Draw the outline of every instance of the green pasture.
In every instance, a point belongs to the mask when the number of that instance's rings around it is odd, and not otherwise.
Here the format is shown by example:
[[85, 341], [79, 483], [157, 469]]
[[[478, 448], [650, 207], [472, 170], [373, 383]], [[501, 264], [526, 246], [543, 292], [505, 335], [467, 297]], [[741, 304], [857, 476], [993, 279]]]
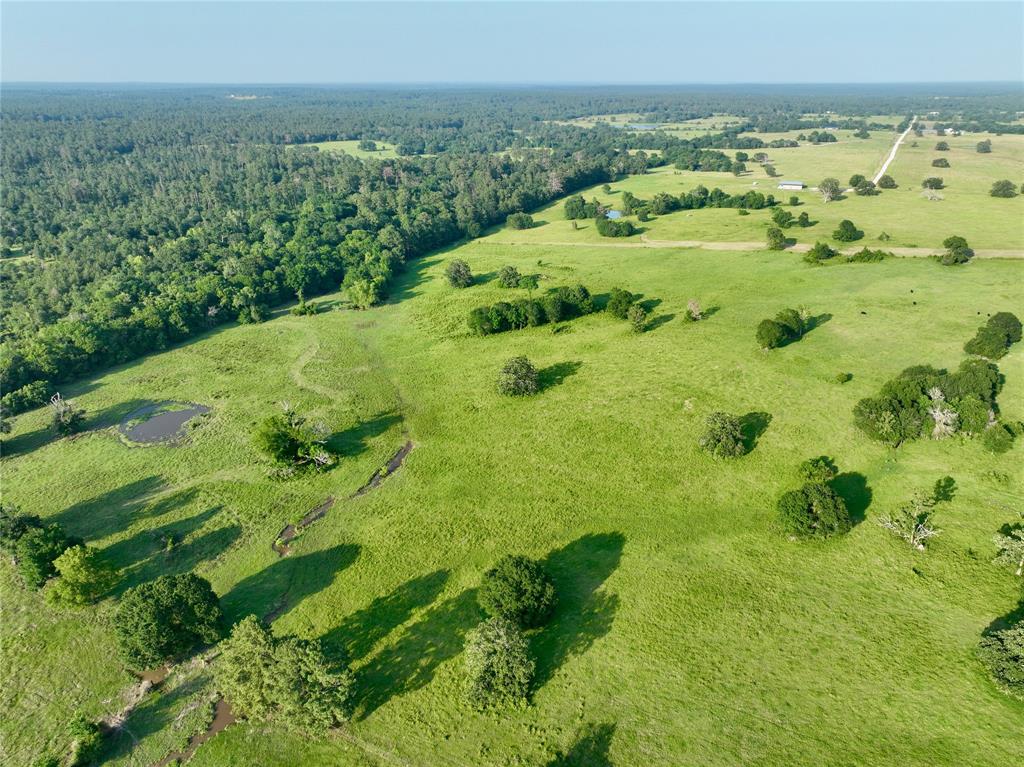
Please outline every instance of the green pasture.
[[[328, 652], [349, 658], [358, 675], [355, 720], [322, 742], [265, 725], [234, 724], [198, 750], [191, 767], [238, 765], [893, 765], [1007, 765], [1024, 760], [1023, 704], [999, 693], [973, 655], [981, 631], [1020, 602], [1020, 584], [992, 564], [991, 535], [1024, 504], [1021, 447], [994, 457], [977, 440], [919, 441], [894, 451], [869, 440], [852, 426], [852, 406], [908, 365], [956, 366], [964, 344], [990, 311], [1023, 312], [1020, 262], [992, 259], [950, 269], [921, 258], [813, 268], [791, 252], [588, 248], [590, 231], [563, 230], [561, 217], [541, 212], [550, 222], [527, 232], [498, 234], [411, 262], [382, 307], [355, 313], [331, 298], [322, 314], [223, 329], [65, 390], [88, 411], [90, 433], [53, 441], [44, 410], [20, 416], [4, 442], [4, 500], [58, 522], [108, 553], [132, 585], [166, 572], [196, 571], [211, 580], [231, 620], [281, 607], [274, 630], [321, 638]], [[96, 718], [117, 710], [133, 680], [118, 661], [108, 620], [113, 603], [62, 613], [21, 588], [7, 561], [0, 563], [4, 762], [25, 765], [44, 749], [66, 746], [63, 724], [78, 709]], [[487, 566], [511, 551], [542, 558], [557, 584], [560, 604], [551, 624], [530, 638], [539, 669], [532, 705], [525, 710], [481, 715], [461, 699], [461, 649], [465, 633], [481, 619], [474, 592]], [[562, 324], [479, 338], [468, 335], [464, 319], [470, 308], [523, 294], [497, 287], [496, 273], [506, 263], [540, 277], [540, 289], [583, 282], [600, 299], [617, 285], [641, 294], [654, 317], [641, 336], [602, 312]], [[203, 664], [172, 673], [164, 690], [147, 697], [107, 752], [111, 764], [150, 764], [208, 721], [212, 689]], [[819, 544], [787, 542], [774, 523], [774, 498], [798, 484], [796, 463], [819, 454], [833, 455], [843, 473], [839, 484], [858, 522], [849, 536]], [[252, 427], [285, 400], [327, 425], [342, 460], [325, 474], [274, 481], [250, 442]], [[112, 426], [143, 402], [196, 401], [214, 409], [180, 446], [129, 447]], [[935, 512], [942, 533], [923, 554], [893, 539], [875, 523], [880, 515], [947, 474], [956, 479], [956, 496]], [[695, 445], [706, 415], [724, 409], [760, 425], [751, 454], [736, 460], [712, 460]], [[819, 318], [819, 326], [798, 343], [764, 354], [753, 339], [758, 320], [801, 305]], [[507, 399], [494, 392], [495, 374], [505, 358], [527, 354], [541, 370], [542, 392], [530, 399]], [[1006, 419], [1024, 418], [1024, 353], [1019, 345], [999, 364], [1007, 379], [999, 402]], [[278, 531], [330, 495], [338, 501], [280, 560], [270, 547]], [[404, 465], [378, 488], [356, 500], [348, 497], [406, 440], [416, 443]], [[659, 187], [685, 189], [696, 179], [666, 171], [613, 185], [646, 196]], [[478, 284], [456, 291], [443, 280], [444, 265], [455, 256], [469, 261]], [[896, 194], [834, 204], [837, 210], [891, 204]], [[688, 299], [697, 298], [710, 315], [698, 324], [683, 321]], [[544, 231], [580, 238], [581, 247], [542, 245]], [[666, 215], [655, 227], [719, 211]]]
[[395, 145], [381, 141], [377, 141], [377, 151], [366, 151], [358, 148], [359, 140], [340, 140], [333, 141], [316, 142], [302, 145], [317, 147], [322, 151], [335, 152], [342, 152], [360, 158], [391, 159], [397, 157]]
[[[871, 176], [891, 147], [876, 134], [869, 139], [767, 151], [780, 176], [770, 179], [756, 163], [748, 162], [748, 172], [738, 177], [728, 173], [679, 171], [669, 166], [613, 183], [611, 194], [604, 194], [600, 185], [581, 192], [588, 200], [594, 198], [613, 207], [624, 190], [646, 200], [661, 192], [677, 195], [700, 184], [735, 194], [753, 190], [772, 194], [796, 216], [805, 210], [814, 224], [806, 229], [794, 226], [786, 230], [786, 236], [799, 243], [832, 242], [831, 235], [842, 219], [851, 219], [866, 235], [853, 246], [940, 248], [943, 240], [954, 233], [965, 237], [974, 248], [1024, 252], [1024, 196], [1008, 199], [992, 198], [987, 194], [993, 180], [1021, 178], [1024, 165], [1024, 136], [993, 136], [993, 154], [979, 154], [973, 149], [981, 136], [956, 139], [949, 152], [933, 152], [934, 140], [912, 148], [909, 136], [889, 170], [900, 187], [867, 198], [848, 193], [843, 199], [825, 204], [818, 193], [808, 188], [798, 192], [776, 189], [782, 179], [799, 180], [813, 186], [829, 175], [845, 183], [856, 172]], [[754, 210], [742, 217], [735, 208], [676, 211], [641, 223], [632, 219], [642, 230], [642, 237], [652, 240], [763, 243], [770, 220], [770, 210]], [[489, 237], [496, 242], [531, 244], [552, 243], [605, 245], [641, 242], [641, 235], [619, 241], [600, 237], [590, 221], [578, 221], [576, 231], [564, 216], [561, 201], [533, 213], [539, 225], [529, 230], [498, 230]], [[947, 184], [943, 200], [931, 201], [921, 195], [920, 181], [931, 175], [943, 176]], [[944, 169], [930, 168], [932, 156], [947, 155], [952, 167]], [[791, 196], [797, 196], [800, 206], [788, 207]], [[892, 238], [884, 243], [877, 239], [883, 231]], [[789, 172], [792, 167], [801, 167], [807, 172]]]

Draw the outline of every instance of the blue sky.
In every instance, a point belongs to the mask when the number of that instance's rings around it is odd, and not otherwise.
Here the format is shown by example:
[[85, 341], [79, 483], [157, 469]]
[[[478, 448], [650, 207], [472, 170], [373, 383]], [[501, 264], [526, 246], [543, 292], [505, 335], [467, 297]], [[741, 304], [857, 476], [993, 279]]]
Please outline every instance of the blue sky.
[[4, 81], [234, 83], [699, 83], [1021, 81], [1024, 77], [1024, 4], [1017, 2], [719, 2], [715, 3], [579, 2], [429, 2], [319, 3], [293, 2], [4, 2], [2, 6], [2, 77]]

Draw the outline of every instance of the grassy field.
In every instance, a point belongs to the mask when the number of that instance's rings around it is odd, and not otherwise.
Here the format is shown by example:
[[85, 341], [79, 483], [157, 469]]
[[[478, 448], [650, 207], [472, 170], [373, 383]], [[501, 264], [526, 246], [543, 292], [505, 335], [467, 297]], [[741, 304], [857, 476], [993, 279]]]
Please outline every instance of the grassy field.
[[358, 148], [359, 140], [341, 140], [334, 141], [317, 142], [303, 145], [318, 147], [321, 151], [338, 152], [343, 152], [359, 158], [392, 159], [396, 157], [395, 145], [380, 141], [376, 141], [377, 151], [366, 151]]
[[[870, 198], [849, 194], [845, 199], [826, 204], [816, 192], [809, 189], [796, 193], [775, 188], [780, 178], [795, 179], [814, 185], [829, 174], [846, 182], [853, 173], [874, 174], [892, 143], [875, 132], [869, 140], [848, 139], [837, 143], [768, 151], [780, 176], [772, 180], [755, 163], [748, 163], [749, 172], [739, 177], [726, 173], [678, 171], [668, 166], [612, 184], [612, 194], [604, 194], [599, 185], [582, 192], [587, 199], [595, 198], [613, 207], [623, 190], [648, 200], [659, 191], [677, 195], [700, 184], [734, 193], [757, 189], [785, 203], [795, 194], [801, 205], [789, 209], [795, 216], [806, 210], [815, 224], [807, 228], [790, 227], [785, 235], [801, 244], [823, 240], [839, 246], [830, 236], [842, 219], [851, 219], [866, 235], [857, 245], [873, 247], [906, 247], [939, 248], [944, 238], [956, 233], [965, 237], [974, 248], [1024, 251], [1024, 196], [1008, 199], [991, 198], [987, 193], [994, 180], [1021, 178], [1024, 165], [1024, 136], [993, 137], [993, 154], [983, 155], [973, 150], [981, 136], [954, 138], [949, 152], [931, 152], [935, 142], [918, 139], [918, 148], [906, 143], [889, 169], [900, 187]], [[762, 243], [770, 220], [770, 210], [751, 211], [750, 216], [741, 216], [732, 208], [673, 212], [639, 225], [648, 240]], [[639, 237], [614, 242], [599, 236], [589, 221], [578, 222], [577, 231], [564, 217], [561, 201], [534, 213], [541, 225], [529, 230], [500, 230], [491, 236], [495, 242], [531, 244], [552, 243], [609, 245], [640, 241]], [[948, 187], [942, 201], [930, 201], [921, 196], [920, 181], [931, 175], [942, 175]], [[946, 169], [930, 168], [931, 158], [938, 155], [947, 155], [952, 167]], [[885, 231], [892, 239], [881, 243], [877, 238]]]
[[[551, 246], [529, 239], [563, 224], [553, 221], [528, 232], [503, 232], [411, 263], [386, 304], [365, 312], [340, 310], [221, 330], [64, 391], [88, 409], [92, 431], [74, 439], [50, 440], [44, 411], [20, 416], [5, 442], [4, 499], [60, 523], [105, 550], [127, 574], [126, 587], [165, 572], [197, 571], [211, 580], [231, 620], [284, 605], [273, 628], [315, 638], [351, 659], [358, 675], [358, 711], [352, 724], [320, 743], [273, 727], [235, 724], [200, 748], [189, 765], [735, 765], [1007, 765], [1024, 760], [1023, 705], [998, 692], [972, 654], [982, 629], [1019, 603], [1020, 583], [992, 565], [991, 536], [1024, 502], [1020, 444], [1003, 457], [985, 453], [977, 440], [919, 441], [894, 451], [869, 441], [852, 426], [852, 405], [909, 364], [957, 365], [963, 345], [988, 311], [1023, 311], [1020, 262], [987, 259], [954, 270], [919, 258], [812, 269], [793, 253], [609, 248], [571, 246]], [[132, 680], [118, 662], [108, 621], [112, 604], [63, 614], [21, 589], [7, 561], [1, 563], [3, 676], [1, 736], [7, 764], [25, 764], [44, 748], [65, 746], [62, 724], [77, 708], [97, 717], [119, 709]], [[524, 711], [485, 715], [470, 711], [460, 697], [462, 638], [482, 618], [474, 594], [483, 570], [509, 551], [542, 558], [555, 578], [561, 601], [552, 623], [530, 639], [539, 664], [534, 704]], [[560, 334], [543, 327], [477, 339], [466, 333], [467, 310], [511, 296], [493, 277], [505, 263], [542, 276], [541, 288], [583, 282], [598, 296], [618, 285], [640, 293], [654, 313], [653, 328], [638, 337], [604, 313], [573, 321]], [[166, 689], [145, 699], [108, 755], [112, 764], [149, 764], [209, 719], [210, 677], [202, 663], [173, 673]], [[844, 471], [841, 485], [859, 523], [848, 536], [822, 544], [788, 543], [775, 527], [774, 499], [797, 484], [796, 463], [826, 452]], [[274, 482], [251, 444], [251, 427], [282, 399], [326, 422], [343, 460], [328, 473]], [[204, 403], [213, 410], [179, 447], [125, 445], [112, 426], [142, 403], [167, 400]], [[956, 479], [956, 497], [936, 511], [941, 534], [925, 553], [914, 552], [874, 524], [880, 515], [948, 473]], [[695, 446], [706, 414], [719, 409], [756, 416], [765, 426], [749, 456], [730, 461], [710, 459]], [[802, 341], [766, 355], [756, 348], [756, 321], [798, 304], [830, 317]], [[494, 393], [495, 372], [507, 357], [527, 353], [541, 370], [542, 393], [514, 401]], [[999, 364], [1007, 379], [1000, 401], [1006, 419], [1024, 418], [1024, 353], [1019, 345]], [[295, 541], [292, 556], [280, 560], [270, 547], [278, 531], [329, 496], [339, 499], [330, 513]], [[406, 432], [416, 445], [403, 467], [367, 496], [347, 499], [404, 441]], [[658, 183], [686, 189], [695, 178], [667, 172], [615, 184], [647, 196]], [[479, 284], [456, 292], [441, 278], [446, 261], [468, 259]], [[690, 297], [710, 310], [706, 322], [682, 321]], [[890, 195], [838, 203], [837, 210], [892, 201]]]

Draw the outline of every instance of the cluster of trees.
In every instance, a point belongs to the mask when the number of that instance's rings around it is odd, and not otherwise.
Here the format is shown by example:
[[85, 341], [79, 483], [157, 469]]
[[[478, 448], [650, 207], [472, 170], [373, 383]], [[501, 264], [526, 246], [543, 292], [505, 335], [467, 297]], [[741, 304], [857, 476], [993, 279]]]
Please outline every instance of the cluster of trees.
[[[995, 621], [982, 635], [978, 648], [978, 657], [996, 683], [1004, 690], [1017, 698], [1024, 699], [1024, 621], [1010, 617]], [[1007, 524], [993, 538], [997, 553], [993, 563], [1012, 570], [1018, 579], [1024, 574], [1024, 525], [1019, 521], [1015, 524]], [[1014, 612], [1019, 617], [1019, 609]], [[1020, 518], [1024, 521], [1024, 513]]]
[[470, 311], [467, 322], [471, 331], [478, 335], [487, 335], [527, 327], [559, 322], [563, 320], [585, 315], [594, 312], [594, 303], [588, 289], [581, 284], [570, 287], [559, 287], [551, 290], [539, 299], [528, 298], [510, 302], [501, 302], [488, 306], [477, 307]]
[[852, 526], [850, 515], [843, 499], [829, 483], [838, 475], [838, 468], [832, 459], [827, 456], [820, 456], [803, 462], [799, 467], [799, 475], [806, 481], [799, 489], [787, 491], [780, 496], [776, 505], [780, 526], [789, 538], [824, 538], [848, 532]]
[[774, 349], [799, 340], [809, 329], [809, 318], [805, 310], [786, 309], [779, 312], [774, 319], [764, 319], [757, 325], [756, 336], [759, 347], [765, 350]]
[[[67, 535], [63, 528], [57, 523], [44, 524], [38, 516], [22, 513], [17, 508], [0, 504], [0, 549], [13, 558], [24, 584], [31, 589], [40, 589], [59, 572], [56, 562], [70, 549], [85, 547], [81, 539]], [[73, 555], [61, 562], [69, 572], [74, 569], [73, 560], [77, 557]], [[72, 581], [77, 577], [77, 573], [72, 576]]]
[[521, 275], [517, 268], [510, 265], [506, 265], [499, 270], [498, 277], [498, 283], [503, 288], [510, 289], [519, 288], [531, 291], [537, 289], [538, 285], [538, 279], [537, 275]]
[[557, 603], [557, 595], [550, 577], [541, 564], [524, 556], [506, 556], [485, 573], [478, 594], [478, 603], [490, 617], [467, 635], [465, 650], [466, 693], [470, 703], [479, 708], [523, 706], [528, 702], [535, 666], [524, 631], [539, 629], [550, 620]]
[[928, 177], [922, 181], [921, 185], [923, 189], [940, 190], [944, 188], [944, 180], [940, 177]]
[[892, 257], [893, 253], [879, 249], [870, 249], [866, 247], [855, 253], [841, 257], [840, 252], [823, 242], [817, 242], [804, 256], [804, 261], [814, 265], [821, 265], [826, 262], [849, 263], [869, 263], [878, 262]]
[[640, 333], [647, 328], [648, 313], [638, 302], [639, 297], [627, 290], [615, 287], [611, 290], [606, 308], [607, 312], [617, 319], [628, 321], [633, 332]]
[[813, 144], [830, 143], [835, 143], [838, 139], [834, 134], [826, 131], [819, 131], [815, 130], [810, 132], [809, 134], [800, 134], [797, 138], [798, 141], [807, 141]]
[[993, 446], [1006, 439], [995, 432], [995, 436], [987, 436], [995, 428], [1013, 437], [996, 419], [996, 398], [1002, 386], [1002, 378], [996, 365], [981, 359], [974, 358], [963, 361], [957, 370], [952, 373], [929, 366], [913, 366], [883, 385], [878, 395], [860, 400], [854, 408], [854, 423], [871, 438], [894, 446], [922, 437], [929, 426], [933, 438], [943, 438], [955, 433], [972, 434], [985, 434], [986, 446]]
[[978, 330], [974, 337], [967, 342], [964, 347], [964, 352], [993, 360], [998, 359], [1005, 355], [1013, 343], [1019, 342], [1022, 337], [1022, 324], [1017, 316], [1009, 312], [999, 312], [990, 316]]
[[279, 637], [251, 614], [234, 625], [228, 638], [221, 643], [220, 654], [214, 669], [218, 690], [230, 702], [234, 715], [256, 722], [273, 721], [283, 727], [319, 735], [349, 719], [353, 706], [354, 676], [345, 663], [328, 659], [318, 641], [289, 636]]
[[833, 239], [840, 242], [852, 242], [863, 238], [864, 232], [860, 230], [848, 219], [844, 219], [840, 223], [837, 228], [832, 234]]

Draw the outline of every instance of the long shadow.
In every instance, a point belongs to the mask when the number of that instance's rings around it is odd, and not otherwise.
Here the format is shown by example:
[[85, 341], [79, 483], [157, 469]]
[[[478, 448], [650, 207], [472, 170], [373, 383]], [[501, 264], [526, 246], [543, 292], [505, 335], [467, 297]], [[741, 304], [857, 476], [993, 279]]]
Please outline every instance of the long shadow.
[[155, 400], [132, 399], [104, 409], [91, 416], [87, 413], [85, 429], [99, 429], [117, 425], [128, 415], [145, 407], [157, 404]]
[[115, 593], [121, 593], [127, 588], [145, 582], [154, 580], [161, 575], [176, 575], [192, 571], [202, 562], [214, 560], [234, 544], [241, 536], [243, 531], [241, 525], [233, 524], [209, 531], [185, 543], [145, 559], [126, 572]]
[[104, 742], [104, 748], [96, 764], [105, 764], [111, 761], [128, 757], [134, 749], [137, 741], [141, 741], [162, 731], [171, 726], [177, 715], [175, 710], [179, 704], [199, 691], [208, 680], [200, 673], [169, 692], [149, 693], [128, 717], [123, 726], [114, 731]]
[[[116, 425], [127, 415], [137, 409], [152, 402], [148, 400], [133, 399], [94, 413], [86, 409], [86, 414], [80, 430], [72, 438], [90, 431], [101, 429]], [[44, 427], [3, 442], [2, 451], [4, 456], [30, 453], [60, 438], [50, 426]]]
[[427, 272], [430, 268], [441, 262], [444, 254], [463, 243], [457, 244], [433, 253], [429, 256], [425, 256], [413, 259], [406, 263], [398, 278], [388, 293], [388, 299], [386, 303], [397, 303], [419, 295], [421, 291], [416, 289], [428, 280]]
[[722, 309], [718, 306], [714, 305], [709, 307], [708, 307], [702, 311], [701, 321], [705, 320], [713, 316], [718, 313]]
[[202, 527], [219, 511], [219, 507], [212, 507], [191, 517], [175, 520], [166, 524], [141, 530], [128, 538], [111, 544], [103, 550], [105, 556], [118, 568], [129, 568], [159, 553], [169, 553], [185, 538]]
[[615, 723], [602, 723], [600, 724], [588, 724], [568, 752], [557, 754], [554, 759], [547, 763], [546, 767], [613, 767], [609, 754], [616, 727]]
[[756, 447], [759, 439], [763, 434], [772, 420], [771, 414], [764, 412], [760, 412], [754, 411], [741, 416], [739, 420], [742, 434], [743, 443], [748, 453]]
[[674, 320], [676, 316], [675, 314], [660, 314], [652, 318], [648, 323], [646, 330], [649, 332], [654, 330]]
[[377, 643], [407, 621], [417, 609], [425, 608], [434, 602], [448, 580], [449, 570], [439, 570], [409, 580], [387, 595], [375, 598], [369, 605], [349, 615], [337, 626], [321, 637], [321, 643], [327, 653], [341, 656], [354, 662], [368, 655]]
[[160, 516], [173, 508], [187, 504], [195, 494], [195, 490], [189, 489], [173, 493], [151, 502], [154, 495], [165, 488], [164, 479], [154, 475], [127, 484], [71, 506], [56, 514], [51, 520], [61, 525], [68, 532], [90, 540], [102, 539], [125, 528], [140, 518]]
[[577, 361], [568, 361], [553, 364], [538, 371], [538, 387], [542, 391], [561, 384], [567, 378], [576, 374], [583, 364]]
[[655, 309], [662, 304], [662, 300], [658, 298], [651, 299], [647, 299], [638, 301], [639, 304], [646, 312], [651, 313]]
[[331, 584], [337, 574], [355, 561], [360, 550], [358, 545], [340, 544], [333, 547], [300, 556], [292, 556], [279, 559], [261, 571], [245, 578], [237, 584], [221, 598], [221, 605], [229, 621], [234, 622], [251, 613], [264, 620], [278, 618], [293, 609], [306, 598], [321, 591]]
[[805, 333], [810, 332], [832, 320], [833, 316], [831, 313], [826, 313], [810, 317], [809, 317], [805, 324]]
[[1022, 599], [1014, 608], [1007, 613], [994, 619], [983, 631], [981, 635], [986, 636], [991, 634], [1017, 625], [1024, 621], [1024, 599]]
[[365, 719], [390, 699], [422, 688], [430, 682], [440, 664], [456, 656], [462, 651], [466, 633], [483, 618], [476, 597], [476, 589], [468, 589], [429, 608], [420, 619], [407, 628], [396, 642], [382, 649], [361, 669], [358, 689], [364, 690], [364, 696], [357, 709], [357, 718]]
[[873, 493], [867, 483], [867, 479], [863, 474], [855, 472], [844, 472], [832, 479], [829, 484], [832, 488], [843, 500], [849, 512], [851, 520], [854, 526], [861, 523], [866, 517], [866, 511], [872, 500]]
[[346, 456], [354, 456], [362, 453], [367, 447], [369, 441], [387, 431], [393, 426], [401, 422], [402, 418], [399, 414], [392, 412], [379, 414], [348, 429], [334, 434], [329, 437], [326, 444], [331, 451]]
[[619, 564], [626, 539], [620, 532], [586, 535], [546, 556], [543, 564], [555, 583], [559, 602], [551, 622], [535, 636], [532, 644], [537, 662], [535, 690], [545, 685], [565, 662], [586, 652], [596, 640], [607, 634], [611, 627], [619, 602], [618, 596], [598, 590]]

